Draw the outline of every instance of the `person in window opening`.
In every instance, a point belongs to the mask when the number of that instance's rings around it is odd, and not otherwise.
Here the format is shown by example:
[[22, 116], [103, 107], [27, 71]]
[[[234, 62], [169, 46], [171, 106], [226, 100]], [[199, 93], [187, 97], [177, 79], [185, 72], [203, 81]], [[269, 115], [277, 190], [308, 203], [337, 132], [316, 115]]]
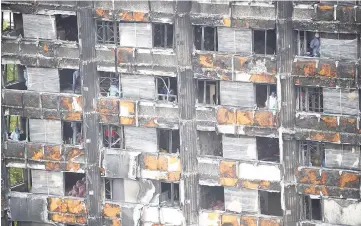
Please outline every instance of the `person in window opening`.
[[73, 77], [72, 90], [74, 94], [77, 87], [80, 82], [80, 74], [78, 70], [75, 70], [73, 73]]
[[20, 130], [17, 126], [12, 133], [10, 135], [10, 139], [14, 141], [19, 141], [20, 139]]
[[119, 96], [119, 83], [116, 79], [115, 81], [113, 81], [108, 91], [108, 96]]
[[273, 91], [266, 102], [266, 104], [265, 104], [270, 111], [272, 111], [273, 115], [272, 123], [274, 124], [275, 122], [275, 118], [277, 110], [278, 104], [276, 93]]
[[25, 80], [25, 84], [27, 88], [28, 86], [28, 81], [27, 70], [26, 67], [23, 71], [24, 78]]
[[319, 57], [320, 55], [319, 51], [320, 47], [320, 44], [319, 35], [317, 32], [314, 37], [311, 41], [310, 43], [310, 47], [312, 50], [312, 56], [315, 57]]

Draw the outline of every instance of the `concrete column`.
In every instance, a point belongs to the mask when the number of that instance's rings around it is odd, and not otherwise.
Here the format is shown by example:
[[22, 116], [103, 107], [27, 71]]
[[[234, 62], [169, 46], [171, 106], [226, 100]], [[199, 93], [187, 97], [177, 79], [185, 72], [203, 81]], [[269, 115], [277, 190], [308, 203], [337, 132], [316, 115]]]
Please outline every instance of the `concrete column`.
[[276, 21], [277, 43], [277, 85], [280, 114], [280, 125], [279, 134], [281, 169], [282, 177], [281, 190], [283, 214], [284, 225], [291, 226], [296, 226], [299, 218], [299, 204], [294, 173], [298, 165], [298, 157], [297, 140], [287, 140], [283, 138], [286, 131], [292, 131], [295, 124], [296, 103], [295, 86], [294, 80], [291, 75], [292, 71], [293, 55], [295, 42], [294, 42], [292, 21], [293, 7], [292, 1], [276, 1]]
[[99, 129], [99, 115], [96, 110], [96, 103], [99, 92], [96, 60], [96, 53], [95, 49], [96, 37], [92, 8], [92, 2], [88, 1], [79, 1], [78, 4], [79, 10], [77, 11], [80, 59], [80, 72], [82, 84], [83, 112], [83, 135], [85, 148], [86, 170], [86, 179], [87, 195], [86, 200], [88, 215], [88, 221], [87, 225], [92, 226], [96, 226], [103, 225], [101, 202], [102, 193], [101, 195], [102, 182], [99, 169], [99, 158], [100, 158], [98, 133]]
[[193, 33], [193, 30], [190, 18], [191, 2], [189, 1], [175, 1], [175, 35], [176, 53], [178, 66], [177, 71], [177, 77], [179, 117], [180, 143], [180, 151], [182, 166], [181, 190], [183, 191], [184, 199], [182, 202], [182, 208], [184, 216], [186, 220], [186, 225], [198, 225], [198, 197], [197, 193], [198, 189], [198, 181], [197, 148], [196, 112], [195, 107], [196, 90], [192, 68]]

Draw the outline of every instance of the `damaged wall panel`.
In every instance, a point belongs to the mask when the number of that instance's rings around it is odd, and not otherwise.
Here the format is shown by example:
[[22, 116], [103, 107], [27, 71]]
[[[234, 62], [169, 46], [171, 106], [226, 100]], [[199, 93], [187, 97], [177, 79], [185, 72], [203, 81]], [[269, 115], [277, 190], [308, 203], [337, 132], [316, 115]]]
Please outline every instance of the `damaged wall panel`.
[[222, 137], [223, 153], [223, 157], [226, 158], [240, 160], [256, 160], [257, 158], [257, 152], [256, 139], [255, 137], [239, 136], [223, 135]]
[[327, 113], [336, 114], [353, 115], [357, 115], [359, 111], [359, 98], [358, 91], [356, 90], [333, 89], [329, 88], [324, 88], [323, 91], [323, 102], [324, 112]]
[[104, 170], [105, 177], [114, 178], [128, 178], [135, 179], [137, 174], [137, 170], [138, 164], [137, 166], [138, 158], [140, 152], [129, 152], [116, 150], [106, 149], [105, 148], [102, 166]]
[[125, 144], [126, 148], [126, 149], [143, 152], [158, 152], [157, 139], [157, 134], [156, 129], [152, 128], [130, 127], [126, 126], [128, 127], [124, 127]]
[[64, 187], [65, 189], [63, 173], [61, 172], [54, 172], [39, 170], [32, 170], [31, 173], [32, 179], [31, 177], [32, 181], [31, 193], [45, 194], [54, 195], [65, 195], [65, 192]]
[[328, 167], [334, 168], [349, 169], [360, 169], [360, 147], [358, 146], [343, 145], [326, 143], [325, 146], [325, 166]]
[[239, 29], [222, 27], [218, 27], [217, 31], [218, 35], [218, 51], [221, 51], [233, 53], [240, 53], [251, 54], [252, 52], [252, 30], [250, 29]]
[[32, 90], [40, 92], [60, 92], [60, 88], [59, 77], [58, 69], [42, 68], [33, 68], [29, 67], [27, 68], [28, 80], [28, 90]]
[[350, 40], [334, 39], [322, 38], [322, 34], [321, 37], [321, 44], [320, 53], [322, 57], [324, 57], [334, 59], [341, 59], [356, 60], [358, 59], [357, 52], [357, 39]]
[[323, 199], [323, 210], [325, 222], [338, 225], [349, 225], [356, 226], [361, 225], [361, 215], [358, 213], [361, 213], [361, 203], [359, 202], [349, 200], [337, 199]]
[[9, 199], [9, 208], [11, 220], [16, 221], [21, 221], [42, 222], [47, 222], [46, 197], [41, 196], [27, 193], [11, 192]]
[[122, 89], [124, 98], [137, 99], [145, 99], [154, 100], [155, 96], [155, 81], [154, 77], [150, 76], [134, 75], [127, 75], [123, 74], [121, 80]]
[[30, 140], [33, 142], [45, 142], [50, 143], [61, 144], [62, 142], [62, 136], [61, 121], [57, 120], [49, 120], [33, 119], [29, 119]]
[[232, 82], [226, 81], [220, 81], [220, 93], [221, 101], [222, 105], [237, 106], [241, 106], [245, 108], [253, 108], [255, 104], [255, 91], [253, 83]]
[[119, 23], [120, 45], [120, 46], [129, 47], [151, 48], [152, 48], [152, 39], [153, 41], [152, 32], [152, 24], [150, 23]]
[[50, 39], [57, 39], [56, 29], [55, 16], [45, 15], [39, 15], [23, 14], [22, 17], [23, 17], [23, 21], [24, 35], [26, 38], [31, 38]]
[[225, 187], [224, 189], [225, 207], [226, 211], [236, 212], [239, 213], [244, 212], [253, 213], [257, 213], [259, 208], [258, 197], [258, 190], [254, 190], [241, 188], [229, 188]]
[[244, 179], [251, 180], [255, 180], [276, 181], [280, 181], [281, 179], [281, 173], [280, 166], [276, 164], [263, 164], [255, 165], [251, 163], [240, 163], [239, 168], [239, 178]]
[[222, 143], [221, 136], [214, 132], [198, 131], [198, 140], [199, 138], [198, 147], [198, 155], [207, 155], [218, 156], [222, 156]]

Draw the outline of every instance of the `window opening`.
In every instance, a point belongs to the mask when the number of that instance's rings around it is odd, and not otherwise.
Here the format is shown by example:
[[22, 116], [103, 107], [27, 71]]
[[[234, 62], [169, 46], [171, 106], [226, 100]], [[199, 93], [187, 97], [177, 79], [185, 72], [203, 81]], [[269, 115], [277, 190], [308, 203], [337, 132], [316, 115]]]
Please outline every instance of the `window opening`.
[[[300, 56], [307, 56], [312, 57], [313, 55], [313, 50], [311, 46], [311, 42], [314, 38], [316, 33], [307, 31], [296, 31], [297, 33], [297, 54]], [[314, 42], [312, 46], [315, 47], [314, 44], [318, 44]], [[318, 53], [319, 55], [319, 50]]]
[[85, 174], [81, 173], [66, 172], [64, 173], [65, 187], [65, 192], [68, 196], [79, 197], [85, 197], [86, 195], [86, 183]]
[[18, 185], [23, 184], [25, 182], [24, 177], [24, 170], [21, 168], [9, 168], [8, 173], [9, 171], [9, 180], [10, 178], [9, 186], [10, 188], [15, 187]]
[[116, 126], [112, 125], [104, 125], [102, 126], [103, 130], [103, 146], [109, 148], [124, 148], [123, 142], [124, 140], [124, 136], [123, 127]]
[[222, 158], [223, 154], [222, 140], [222, 136], [221, 134], [217, 134], [217, 132], [211, 131], [213, 132], [205, 131], [197, 131], [198, 133], [198, 143], [199, 147], [198, 151], [198, 155], [221, 156]]
[[8, 139], [14, 141], [26, 141], [28, 137], [28, 122], [27, 118], [16, 115], [7, 115], [6, 118], [6, 124]]
[[324, 157], [325, 148], [324, 143], [315, 142], [307, 141], [302, 141], [300, 144], [300, 150], [301, 148], [299, 159], [300, 157], [300, 164], [304, 166], [310, 166], [323, 167], [325, 164], [325, 155]]
[[[112, 21], [108, 21], [98, 20], [96, 21], [97, 33], [97, 43], [100, 44], [115, 44], [115, 33], [116, 31], [117, 33], [117, 29], [115, 27], [114, 29], [114, 25], [116, 26], [117, 24]], [[114, 31], [114, 30], [115, 28], [115, 32]]]
[[83, 145], [82, 125], [82, 123], [80, 122], [70, 122], [64, 121], [63, 124], [63, 140], [64, 144], [79, 145]]
[[224, 187], [220, 186], [210, 186], [200, 185], [200, 205], [202, 209], [215, 210], [224, 210]]
[[322, 220], [321, 213], [321, 199], [317, 198], [315, 198], [308, 196], [302, 196], [302, 204], [303, 217], [308, 220]]
[[156, 83], [158, 99], [159, 100], [166, 102], [177, 102], [177, 80], [176, 78], [166, 77], [157, 77], [156, 79]]
[[71, 41], [78, 41], [78, 36], [77, 17], [74, 15], [56, 15], [56, 21], [57, 33], [58, 39], [62, 40]]
[[215, 27], [201, 26], [194, 26], [194, 43], [196, 50], [215, 51], [219, 50], [218, 49], [217, 36], [217, 28]]
[[173, 48], [173, 25], [171, 24], [159, 24], [155, 23], [157, 24], [153, 24], [153, 39], [154, 47], [169, 48]]
[[100, 94], [103, 96], [108, 96], [106, 97], [114, 96], [118, 96], [120, 95], [119, 82], [119, 75], [115, 73], [109, 72], [100, 72]]
[[26, 90], [27, 88], [27, 75], [25, 66], [13, 64], [4, 64], [6, 65], [2, 65], [2, 75], [3, 83], [5, 87], [5, 88], [9, 89]]
[[267, 85], [257, 84], [256, 87], [256, 103], [258, 108], [265, 108], [267, 107], [269, 109], [276, 109], [278, 108], [277, 95], [277, 89], [276, 85]]
[[179, 206], [179, 184], [173, 183], [169, 183], [161, 182], [161, 193], [159, 199], [161, 205], [170, 206]]
[[317, 88], [305, 87], [298, 87], [298, 110], [302, 111], [313, 112], [323, 112], [323, 93], [322, 88], [318, 87]]
[[60, 91], [64, 93], [72, 93], [81, 94], [81, 79], [79, 70], [69, 69], [60, 69], [59, 71]]
[[277, 138], [259, 137], [256, 137], [257, 150], [258, 160], [263, 161], [275, 162], [279, 162], [280, 160], [279, 141]]
[[253, 52], [257, 54], [272, 55], [276, 54], [276, 35], [275, 30], [253, 30]]
[[278, 192], [269, 192], [261, 190], [259, 190], [260, 205], [261, 209], [261, 214], [267, 215], [278, 216], [282, 216], [283, 214], [283, 212], [281, 206], [281, 194]]
[[215, 105], [219, 105], [220, 103], [220, 96], [219, 92], [220, 88], [219, 87], [219, 81], [200, 80], [199, 79], [197, 83], [198, 97], [198, 103], [203, 104]]
[[2, 11], [2, 36], [17, 36], [22, 35], [23, 37], [23, 23], [22, 14], [16, 13], [14, 13], [10, 11]]
[[160, 152], [169, 153], [179, 153], [180, 145], [180, 143], [179, 130], [158, 129], [157, 129], [158, 141], [158, 147]]
[[112, 200], [112, 190], [113, 188], [112, 183], [112, 179], [104, 178], [105, 184], [105, 199], [110, 200]]

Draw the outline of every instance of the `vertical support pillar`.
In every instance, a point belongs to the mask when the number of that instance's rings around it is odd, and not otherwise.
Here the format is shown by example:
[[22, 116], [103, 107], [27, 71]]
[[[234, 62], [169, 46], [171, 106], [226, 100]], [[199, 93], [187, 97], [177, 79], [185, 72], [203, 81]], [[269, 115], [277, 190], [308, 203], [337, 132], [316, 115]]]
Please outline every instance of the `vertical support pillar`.
[[191, 1], [175, 1], [175, 27], [177, 67], [177, 78], [179, 117], [180, 143], [180, 152], [182, 167], [181, 189], [184, 196], [182, 202], [181, 200], [183, 213], [186, 221], [186, 225], [198, 225], [198, 193], [198, 181], [197, 148], [196, 112], [195, 105], [196, 92], [192, 67], [193, 33], [192, 25], [190, 19]]
[[295, 124], [295, 108], [296, 110], [295, 85], [294, 80], [291, 75], [292, 71], [293, 55], [295, 42], [294, 42], [292, 21], [293, 7], [292, 1], [276, 1], [276, 21], [277, 43], [277, 86], [279, 103], [280, 115], [279, 144], [280, 142], [280, 158], [282, 166], [281, 175], [282, 181], [281, 186], [281, 205], [282, 203], [284, 225], [292, 226], [296, 226], [299, 219], [299, 203], [296, 188], [295, 172], [298, 165], [297, 141], [292, 139], [286, 138], [284, 131], [292, 131]]
[[97, 70], [95, 45], [96, 39], [95, 35], [96, 33], [93, 20], [92, 5], [92, 1], [79, 1], [78, 4], [79, 9], [77, 13], [80, 57], [80, 72], [82, 84], [83, 112], [83, 133], [85, 150], [86, 166], [86, 176], [87, 198], [86, 196], [88, 215], [87, 226], [96, 226], [103, 225], [103, 222], [101, 212], [101, 194], [102, 182], [99, 169], [99, 157], [100, 159], [98, 132], [99, 130], [99, 115], [96, 110], [97, 99], [99, 91]]
[[[1, 154], [1, 225], [5, 225], [7, 226], [9, 223], [7, 214], [8, 200], [7, 196], [9, 191], [9, 173], [8, 168], [6, 168], [5, 160], [4, 151], [2, 151]], [[7, 140], [6, 125], [5, 118], [4, 109], [2, 106], [1, 113], [1, 132], [2, 130], [1, 137], [1, 150], [6, 150], [5, 149], [5, 141]]]

